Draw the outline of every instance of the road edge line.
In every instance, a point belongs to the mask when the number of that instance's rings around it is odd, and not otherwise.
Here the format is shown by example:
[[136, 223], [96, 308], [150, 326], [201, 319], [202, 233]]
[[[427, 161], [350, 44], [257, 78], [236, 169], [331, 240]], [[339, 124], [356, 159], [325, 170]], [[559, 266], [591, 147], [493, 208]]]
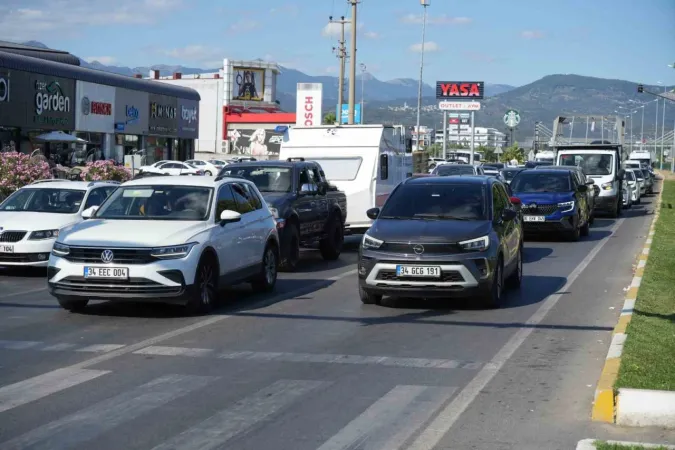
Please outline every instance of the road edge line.
[[661, 186], [656, 202], [648, 234], [642, 249], [639, 254], [637, 267], [626, 295], [619, 319], [612, 332], [612, 339], [596, 388], [591, 413], [591, 420], [595, 422], [616, 423], [618, 404], [618, 394], [615, 390], [614, 386], [618, 376], [624, 344], [627, 338], [626, 330], [632, 318], [633, 311], [638, 297], [639, 290], [655, 232], [655, 227], [659, 216], [664, 182]]

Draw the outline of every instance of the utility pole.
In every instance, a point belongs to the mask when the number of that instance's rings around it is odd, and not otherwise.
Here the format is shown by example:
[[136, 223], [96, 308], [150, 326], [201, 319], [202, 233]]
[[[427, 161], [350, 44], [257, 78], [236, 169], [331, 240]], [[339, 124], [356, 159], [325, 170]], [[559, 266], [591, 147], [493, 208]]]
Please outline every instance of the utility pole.
[[338, 20], [334, 21], [332, 16], [329, 17], [329, 23], [333, 23], [340, 24], [341, 28], [341, 37], [339, 41], [339, 47], [333, 49], [337, 54], [337, 56], [340, 60], [340, 65], [338, 95], [337, 120], [338, 124], [342, 124], [342, 106], [344, 102], [344, 81], [346, 61], [347, 56], [345, 36], [345, 25], [351, 22], [347, 20], [346, 21], [344, 15]]
[[357, 27], [357, 6], [360, 0], [348, 0], [352, 7], [351, 28], [350, 74], [349, 89], [348, 124], [354, 125], [356, 88], [355, 84], [356, 82], [356, 49]]
[[420, 64], [420, 69], [418, 89], [417, 114], [416, 118], [417, 140], [417, 145], [416, 149], [420, 151], [420, 144], [419, 140], [420, 134], [420, 126], [422, 102], [423, 71], [424, 63], [425, 42], [426, 34], [427, 8], [429, 5], [429, 0], [420, 0], [420, 3], [423, 8], [423, 19], [422, 36]]

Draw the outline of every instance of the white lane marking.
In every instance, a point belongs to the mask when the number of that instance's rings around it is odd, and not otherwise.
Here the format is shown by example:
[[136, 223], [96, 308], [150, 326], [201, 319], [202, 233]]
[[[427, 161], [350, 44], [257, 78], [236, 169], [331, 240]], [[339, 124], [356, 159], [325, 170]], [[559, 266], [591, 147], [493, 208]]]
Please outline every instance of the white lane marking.
[[435, 413], [450, 397], [457, 388], [451, 387], [435, 387], [398, 385], [378, 400], [321, 446], [318, 450], [349, 450], [358, 448], [360, 450], [389, 450], [400, 449], [415, 431]]
[[95, 344], [91, 345], [75, 350], [78, 352], [103, 353], [104, 353], [123, 348], [126, 345], [114, 344]]
[[636, 301], [635, 299], [626, 299], [624, 303], [624, 305], [621, 312], [621, 315], [632, 315], [633, 312], [635, 307]]
[[45, 291], [48, 289], [46, 288], [38, 288], [40, 289], [35, 289], [24, 291], [12, 293], [5, 294], [4, 293], [2, 298], [3, 300], [7, 298], [17, 296], [21, 296], [35, 293]]
[[617, 358], [621, 356], [622, 352], [627, 336], [626, 334], [620, 333], [616, 333], [612, 338], [610, 346], [606, 359]]
[[76, 344], [66, 343], [60, 343], [52, 345], [42, 348], [41, 351], [61, 351], [70, 350], [77, 346]]
[[642, 279], [642, 277], [638, 276], [634, 276], [636, 277], [633, 277], [630, 287], [640, 287]]
[[221, 448], [226, 442], [272, 416], [312, 390], [331, 383], [318, 381], [298, 380], [280, 380], [239, 401], [154, 448], [153, 450], [205, 450]]
[[568, 276], [565, 285], [555, 294], [549, 296], [530, 318], [526, 322], [523, 328], [517, 331], [497, 353], [493, 358], [490, 363], [485, 365], [479, 372], [438, 415], [418, 437], [407, 450], [432, 450], [452, 427], [463, 413], [535, 329], [534, 325], [540, 324], [562, 297], [564, 292], [568, 292], [576, 280], [580, 276], [609, 240], [609, 239], [623, 223], [625, 219], [619, 219], [610, 230], [610, 235], [600, 240], [586, 256]]
[[150, 346], [134, 352], [134, 354], [154, 355], [165, 356], [178, 356], [199, 357], [211, 355], [213, 351], [212, 349], [200, 348], [171, 347], [165, 346]]
[[[62, 368], [54, 370], [24, 381], [0, 388], [0, 412], [38, 399], [79, 383], [75, 382], [68, 384], [68, 380], [62, 380], [64, 373], [97, 373], [97, 377], [110, 371], [82, 371], [84, 369], [115, 358], [176, 337], [192, 331], [212, 325], [232, 317], [227, 315], [209, 317], [187, 326], [170, 331], [104, 354], [93, 357], [81, 362]], [[325, 280], [321, 280], [301, 288], [286, 293], [282, 293], [267, 299], [262, 299], [250, 306], [252, 310], [287, 299], [295, 297], [314, 287], [325, 285], [326, 281], [337, 281], [348, 276], [356, 274], [357, 270], [353, 269]], [[20, 395], [12, 394], [13, 387], [22, 383], [30, 384], [33, 380], [43, 378], [49, 380], [55, 380], [61, 383], [54, 386], [53, 391], [44, 386], [34, 392], [21, 392]], [[8, 392], [9, 398], [9, 402], [3, 399], [3, 392]], [[9, 405], [13, 405], [3, 409], [3, 405]], [[17, 400], [22, 402], [14, 404]]]
[[1, 445], [3, 449], [12, 449], [41, 448], [45, 449], [64, 448], [75, 448], [77, 445], [92, 439], [126, 422], [131, 421], [152, 410], [168, 403], [195, 390], [202, 388], [218, 377], [183, 375], [166, 375], [128, 391], [34, 429]]
[[68, 388], [88, 381], [110, 372], [101, 370], [87, 370], [79, 369], [66, 368], [59, 369], [0, 388], [0, 413], [11, 409], [34, 401], [44, 397]]
[[287, 352], [267, 352], [238, 351], [218, 354], [219, 359], [248, 360], [276, 362], [319, 363], [365, 365], [376, 365], [393, 367], [444, 369], [454, 369], [458, 368], [475, 370], [481, 367], [484, 363], [453, 360], [396, 357], [384, 356], [374, 356], [339, 354], [293, 353]]
[[14, 350], [23, 350], [32, 348], [37, 346], [42, 343], [38, 341], [18, 341], [2, 340], [0, 343], [0, 348]]

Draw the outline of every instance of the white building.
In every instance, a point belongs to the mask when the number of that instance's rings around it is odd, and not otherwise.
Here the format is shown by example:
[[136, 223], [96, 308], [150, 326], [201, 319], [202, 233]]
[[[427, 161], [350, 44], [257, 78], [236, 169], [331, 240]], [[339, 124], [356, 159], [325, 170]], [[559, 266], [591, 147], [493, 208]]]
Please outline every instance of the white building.
[[[494, 128], [479, 127], [475, 127], [474, 140], [475, 147], [481, 146], [490, 148], [503, 147], [506, 145], [506, 135]], [[471, 140], [471, 127], [468, 125], [450, 126], [448, 128], [448, 145], [456, 144], [470, 146]], [[435, 136], [435, 142], [442, 145], [444, 138], [442, 130], [437, 130]]]
[[421, 150], [430, 145], [434, 143], [434, 130], [425, 126], [420, 126], [418, 133], [417, 127], [413, 127], [412, 134], [412, 145], [414, 151]]

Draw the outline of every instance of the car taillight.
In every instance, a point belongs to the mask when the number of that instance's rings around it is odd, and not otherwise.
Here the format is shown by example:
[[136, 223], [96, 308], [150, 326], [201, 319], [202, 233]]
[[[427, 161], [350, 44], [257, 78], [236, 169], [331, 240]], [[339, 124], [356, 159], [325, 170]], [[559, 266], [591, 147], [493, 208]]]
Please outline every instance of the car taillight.
[[200, 175], [204, 175], [204, 172], [201, 170], [197, 170], [197, 174]]

